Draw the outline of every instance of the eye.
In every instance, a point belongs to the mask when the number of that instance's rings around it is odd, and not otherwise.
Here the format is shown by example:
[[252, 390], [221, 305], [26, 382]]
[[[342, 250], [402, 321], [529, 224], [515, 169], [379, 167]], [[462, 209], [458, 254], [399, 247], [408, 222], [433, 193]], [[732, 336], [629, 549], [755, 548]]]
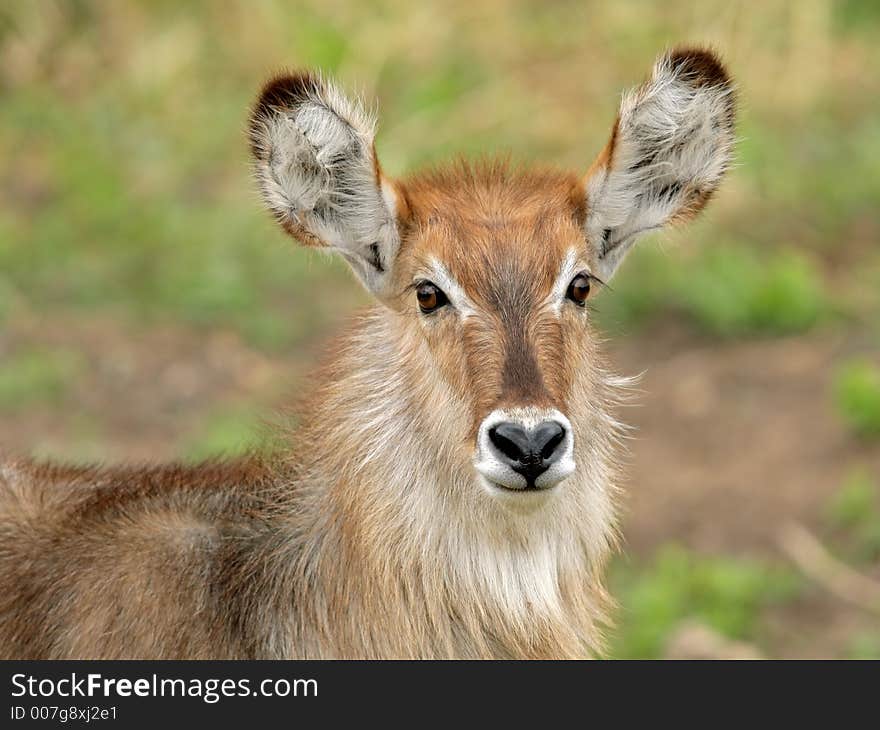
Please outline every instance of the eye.
[[427, 314], [435, 311], [448, 303], [448, 299], [442, 290], [432, 283], [427, 281], [419, 284], [416, 290], [416, 295], [421, 312]]
[[583, 307], [590, 294], [591, 288], [591, 277], [583, 271], [573, 278], [568, 287], [566, 294], [567, 298], [571, 300], [579, 306]]

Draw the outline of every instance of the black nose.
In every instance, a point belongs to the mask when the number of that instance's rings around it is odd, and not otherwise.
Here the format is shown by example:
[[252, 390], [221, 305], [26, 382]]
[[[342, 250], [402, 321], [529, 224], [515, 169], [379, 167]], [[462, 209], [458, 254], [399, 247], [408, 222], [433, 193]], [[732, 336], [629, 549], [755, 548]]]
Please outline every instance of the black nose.
[[530, 430], [515, 422], [502, 422], [491, 428], [488, 433], [489, 439], [498, 451], [500, 456], [511, 468], [525, 477], [529, 487], [534, 487], [536, 479], [550, 467], [562, 454], [560, 447], [566, 435], [564, 427], [556, 421], [545, 421]]

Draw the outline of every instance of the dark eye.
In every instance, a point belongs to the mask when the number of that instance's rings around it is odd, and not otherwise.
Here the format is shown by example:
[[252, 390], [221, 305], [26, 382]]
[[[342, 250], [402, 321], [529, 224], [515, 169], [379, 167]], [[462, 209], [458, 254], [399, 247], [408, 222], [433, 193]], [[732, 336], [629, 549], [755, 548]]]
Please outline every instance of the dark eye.
[[444, 292], [431, 282], [422, 282], [416, 289], [416, 295], [421, 312], [427, 314], [437, 310], [447, 304], [448, 300]]
[[579, 306], [583, 307], [590, 294], [591, 288], [591, 280], [588, 274], [581, 272], [572, 279], [567, 290], [566, 296]]

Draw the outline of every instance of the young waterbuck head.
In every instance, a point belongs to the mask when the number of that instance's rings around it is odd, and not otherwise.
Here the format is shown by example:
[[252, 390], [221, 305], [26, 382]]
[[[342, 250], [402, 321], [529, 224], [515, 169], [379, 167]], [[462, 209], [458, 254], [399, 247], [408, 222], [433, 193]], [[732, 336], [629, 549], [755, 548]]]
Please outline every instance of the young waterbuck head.
[[435, 382], [443, 400], [422, 403], [423, 410], [438, 409], [436, 434], [425, 434], [425, 449], [454, 449], [471, 472], [473, 488], [507, 504], [539, 504], [566, 486], [591, 457], [603, 376], [590, 324], [590, 299], [609, 280], [640, 234], [694, 217], [711, 198], [730, 162], [734, 133], [734, 103], [731, 81], [713, 52], [686, 47], [661, 56], [645, 84], [624, 95], [610, 139], [586, 174], [512, 169], [505, 164], [455, 165], [398, 182], [383, 175], [374, 153], [374, 123], [359, 106], [317, 75], [306, 73], [275, 78], [266, 85], [254, 109], [249, 129], [258, 180], [265, 202], [285, 230], [306, 245], [333, 249], [347, 260], [367, 289], [381, 302], [410, 351], [399, 367], [418, 371], [412, 376]]

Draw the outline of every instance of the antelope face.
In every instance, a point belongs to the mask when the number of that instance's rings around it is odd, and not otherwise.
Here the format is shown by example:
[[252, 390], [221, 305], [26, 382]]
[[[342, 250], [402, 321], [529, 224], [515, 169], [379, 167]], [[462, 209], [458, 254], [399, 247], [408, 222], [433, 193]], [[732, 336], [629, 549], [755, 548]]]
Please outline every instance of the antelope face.
[[576, 467], [575, 437], [569, 409], [575, 380], [583, 380], [592, 370], [587, 354], [592, 350], [588, 301], [600, 284], [596, 274], [596, 261], [584, 232], [586, 191], [577, 176], [548, 172], [518, 172], [501, 165], [472, 168], [461, 165], [453, 175], [428, 175], [412, 179], [404, 185], [408, 224], [398, 258], [396, 284], [401, 290], [392, 303], [411, 326], [418, 328], [430, 352], [428, 367], [435, 367], [468, 417], [461, 436], [482, 485], [494, 495], [511, 497], [509, 493], [549, 490], [570, 476]]
[[266, 203], [284, 229], [306, 245], [329, 248], [343, 255], [367, 288], [391, 310], [413, 352], [402, 353], [402, 363], [417, 381], [442, 381], [456, 413], [441, 419], [458, 429], [439, 429], [425, 449], [460, 448], [481, 485], [492, 495], [507, 500], [558, 492], [588, 453], [590, 406], [598, 365], [590, 325], [590, 297], [609, 279], [641, 233], [691, 218], [704, 206], [718, 186], [731, 158], [734, 106], [731, 83], [717, 58], [708, 50], [685, 48], [662, 55], [646, 83], [624, 96], [610, 139], [586, 174], [511, 170], [504, 165], [456, 166], [401, 182], [383, 176], [373, 150], [374, 124], [361, 109], [315, 75], [277, 77], [264, 88], [251, 117], [250, 136], [257, 178]]

